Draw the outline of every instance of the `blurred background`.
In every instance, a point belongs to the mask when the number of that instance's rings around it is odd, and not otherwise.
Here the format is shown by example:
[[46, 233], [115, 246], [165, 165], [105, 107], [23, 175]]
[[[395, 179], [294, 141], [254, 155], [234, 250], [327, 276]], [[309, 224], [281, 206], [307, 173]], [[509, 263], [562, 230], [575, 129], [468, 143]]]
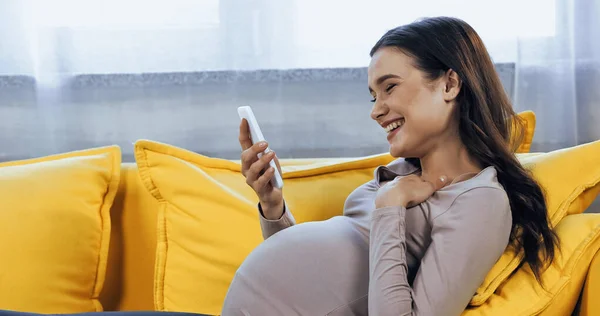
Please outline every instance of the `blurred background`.
[[427, 16], [446, 15], [463, 18], [477, 30], [487, 46], [517, 111], [534, 110], [538, 120], [532, 151], [547, 151], [600, 139], [600, 30], [600, 2], [589, 0], [507, 0], [503, 1], [455, 0], [400, 1], [396, 0], [345, 1], [339, 0], [103, 0], [0, 0], [0, 161], [27, 158], [116, 143], [122, 147], [125, 161], [132, 161], [133, 141], [142, 138], [165, 142], [214, 157], [238, 159], [240, 151], [237, 141], [237, 106], [251, 105], [271, 146], [282, 158], [358, 156], [387, 152], [387, 142], [382, 131], [369, 117], [371, 106], [366, 79], [370, 48], [386, 30]]

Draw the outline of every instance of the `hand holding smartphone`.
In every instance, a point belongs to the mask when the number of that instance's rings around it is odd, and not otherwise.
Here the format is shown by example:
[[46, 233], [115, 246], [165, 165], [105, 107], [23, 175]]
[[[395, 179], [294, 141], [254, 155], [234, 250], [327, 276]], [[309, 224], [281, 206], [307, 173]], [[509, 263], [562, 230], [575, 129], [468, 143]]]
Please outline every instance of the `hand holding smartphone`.
[[[244, 119], [248, 122], [251, 138], [252, 143], [255, 144], [259, 142], [266, 141], [264, 137], [256, 119], [252, 110], [250, 106], [242, 106], [238, 108], [238, 113], [240, 120]], [[280, 189], [283, 187], [283, 180], [278, 168], [273, 158], [269, 163], [270, 167], [274, 168], [274, 174], [270, 181], [273, 187]], [[268, 146], [262, 153], [258, 153], [259, 160], [264, 154], [268, 154], [271, 150]]]

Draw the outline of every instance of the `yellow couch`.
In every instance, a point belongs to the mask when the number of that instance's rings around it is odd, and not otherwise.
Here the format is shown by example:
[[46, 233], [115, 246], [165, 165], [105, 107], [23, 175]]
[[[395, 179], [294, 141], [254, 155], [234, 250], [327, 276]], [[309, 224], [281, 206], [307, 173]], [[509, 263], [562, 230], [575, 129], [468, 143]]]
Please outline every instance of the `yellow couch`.
[[[65, 305], [64, 311], [81, 311], [92, 310], [119, 311], [156, 310], [157, 246], [159, 237], [157, 226], [162, 203], [148, 189], [147, 177], [145, 184], [137, 163], [121, 163], [116, 171], [120, 174], [120, 179], [107, 178], [110, 186], [116, 185], [115, 199], [110, 208], [110, 236], [107, 261], [102, 265], [106, 267], [106, 275], [97, 279], [96, 289], [102, 289], [99, 298], [100, 306]], [[289, 190], [303, 186], [307, 191], [314, 181], [338, 181], [336, 172], [342, 166], [348, 170], [356, 170], [365, 164], [365, 160], [339, 159], [317, 159], [313, 160], [282, 160], [284, 167], [284, 177]], [[565, 310], [572, 310], [579, 300], [580, 315], [600, 315], [600, 305], [596, 299], [600, 294], [600, 254], [595, 254], [594, 259], [582, 266], [588, 273], [579, 274], [586, 281], [580, 280], [570, 279], [571, 271], [562, 271], [565, 275], [558, 277], [569, 279], [561, 284], [561, 288], [573, 287], [578, 294], [581, 290], [580, 298], [560, 303]], [[223, 172], [234, 177], [235, 182], [244, 185], [237, 169], [237, 163], [208, 158], [197, 159], [199, 155], [147, 142], [137, 143], [138, 150], [155, 151], [151, 155], [161, 154], [166, 160], [162, 163], [169, 163], [170, 159], [179, 163], [184, 167], [193, 167], [193, 163], [201, 165], [208, 161], [214, 170], [205, 169], [215, 180]], [[513, 300], [507, 291], [514, 291], [514, 287], [530, 286], [526, 284], [516, 284], [509, 280], [507, 287], [498, 289], [491, 300], [493, 304], [483, 308], [491, 308], [491, 312], [487, 313], [477, 308], [469, 308], [465, 313], [469, 315], [513, 315], [501, 307], [495, 307], [494, 304], [503, 304], [502, 300], [508, 296], [509, 300]], [[19, 182], [19, 173], [12, 170], [6, 173], [7, 164], [0, 164], [0, 205], [12, 197], [1, 194], [14, 188], [15, 182], [4, 181], [6, 176]], [[25, 311], [57, 311], [56, 305], [47, 308], [38, 304], [46, 293], [42, 292], [28, 291], [31, 297], [25, 298]], [[558, 226], [572, 218], [577, 220], [572, 221], [586, 226], [586, 223], [598, 222], [600, 214], [567, 215]], [[74, 168], [77, 164], [71, 160], [66, 160], [62, 163], [57, 165], [66, 168], [76, 181], [83, 178], [83, 169]], [[329, 217], [336, 214], [327, 214], [320, 211], [311, 214], [301, 212], [301, 207], [295, 207], [300, 221]], [[247, 207], [247, 214], [254, 214], [241, 224], [253, 232], [258, 232], [258, 225], [250, 224], [255, 218], [254, 200]], [[16, 288], [0, 283], [0, 309], [6, 308], [6, 302], [2, 300]], [[52, 273], [46, 269], [29, 284], [33, 287], [43, 288], [43, 282], [38, 282], [44, 278], [51, 279], [55, 276], [45, 274]], [[17, 196], [17, 203], [26, 204], [27, 189], [34, 190], [32, 181], [23, 181], [23, 196]], [[25, 177], [35, 177], [35, 172], [42, 172], [53, 165], [23, 169]], [[76, 195], [84, 195], [95, 188], [78, 185], [71, 187]], [[390, 159], [385, 155], [367, 159], [374, 165]], [[101, 162], [90, 160], [91, 170], [95, 172], [101, 170]], [[369, 178], [372, 170], [372, 166], [358, 173], [359, 177]], [[5, 269], [5, 265], [15, 253], [10, 253], [0, 261], [0, 268]], [[78, 261], [74, 261], [68, 270], [86, 268]], [[202, 306], [202, 297], [187, 293], [180, 294], [188, 295]], [[25, 259], [13, 258], [12, 262], [21, 265], [30, 263]], [[0, 280], [6, 281], [6, 273], [14, 271], [0, 270]], [[161, 168], [160, 164], [153, 162], [151, 165], [143, 165], [142, 168]], [[0, 245], [0, 250], [5, 251], [4, 246], [15, 241], [6, 239]], [[17, 232], [26, 228], [22, 224], [23, 219], [19, 218], [20, 224], [16, 225]], [[167, 175], [178, 170], [173, 168], [165, 173], [157, 173], [152, 176]], [[56, 220], [45, 218], [51, 222], [46, 227], [58, 226]], [[59, 229], [66, 230], [75, 229], [68, 225], [58, 225]], [[81, 234], [87, 231], [87, 227], [74, 227], [80, 230], [75, 233]], [[303, 202], [290, 197], [290, 203], [298, 205]], [[529, 279], [518, 274], [528, 273], [522, 269], [515, 274], [519, 278]], [[566, 248], [571, 247], [568, 243], [570, 236], [563, 236]], [[6, 220], [11, 221], [10, 214], [0, 209], [0, 216], [10, 215]], [[214, 310], [206, 311], [198, 308], [197, 312], [218, 314]], [[55, 204], [62, 208], [58, 200], [51, 204], [44, 203], [44, 206], [49, 207]], [[576, 249], [575, 253], [580, 257], [586, 249]], [[70, 293], [52, 293], [68, 298]], [[575, 201], [583, 205], [589, 205], [589, 201]], [[341, 191], [348, 191], [353, 184], [348, 187], [342, 186]], [[30, 266], [13, 268], [25, 270], [32, 268]], [[338, 199], [342, 199], [346, 192], [340, 192]], [[245, 233], [240, 233], [238, 237], [243, 241]], [[51, 173], [50, 179], [61, 180]], [[60, 188], [62, 182], [58, 181], [53, 184]], [[41, 266], [49, 265], [51, 262], [43, 262]], [[183, 182], [184, 186], [193, 186], [192, 184]], [[205, 284], [206, 288], [210, 289], [212, 284]], [[325, 202], [321, 197], [316, 203]], [[117, 159], [112, 159], [112, 163], [119, 163]], [[39, 161], [34, 159], [31, 163], [34, 165]], [[49, 258], [59, 260], [58, 256], [54, 256]], [[531, 154], [530, 158], [535, 158], [536, 154]], [[210, 241], [211, 236], [203, 236]], [[238, 259], [246, 254], [237, 255]], [[61, 174], [62, 180], [67, 175]], [[1, 236], [6, 231], [0, 230]], [[61, 252], [60, 248], [52, 251]], [[34, 276], [26, 274], [25, 278]], [[320, 178], [309, 178], [314, 175]], [[197, 234], [203, 235], [200, 229]], [[190, 171], [182, 169], [186, 174]], [[257, 238], [251, 242], [259, 242]], [[250, 243], [248, 250], [254, 245]], [[57, 309], [63, 309], [61, 304]], [[74, 190], [78, 186], [80, 191]], [[71, 279], [67, 274], [67, 281]], [[551, 306], [554, 311], [556, 306]], [[313, 190], [319, 190], [316, 186]], [[597, 191], [598, 187], [592, 187]], [[315, 195], [320, 193], [313, 191]], [[326, 207], [320, 210], [330, 209]], [[70, 249], [65, 253], [71, 253]], [[576, 266], [575, 269], [583, 269]], [[194, 236], [188, 237], [193, 240]]]
[[[136, 163], [121, 163], [121, 150], [115, 146], [0, 164], [0, 309], [48, 313], [159, 310], [218, 314], [227, 287], [236, 269], [246, 256], [261, 240], [256, 209], [256, 197], [244, 182], [238, 162], [207, 157], [169, 145], [148, 141], [138, 141], [135, 145]], [[566, 315], [575, 309], [579, 315], [600, 315], [600, 303], [593, 298], [600, 295], [600, 214], [582, 214], [600, 192], [600, 141], [548, 153], [528, 153], [534, 126], [528, 123], [529, 134], [520, 149], [518, 158], [534, 175], [546, 192], [550, 220], [557, 230], [562, 242], [558, 259], [542, 276], [546, 286], [545, 291], [536, 283], [527, 265], [515, 271], [518, 258], [510, 249], [499, 259], [475, 294], [464, 315]], [[325, 220], [341, 213], [344, 200], [355, 187], [371, 179], [374, 168], [393, 160], [388, 154], [357, 158], [281, 160], [287, 200], [298, 222]], [[326, 191], [323, 187], [335, 187], [336, 191]]]
[[[115, 202], [111, 210], [112, 228], [107, 276], [101, 298], [105, 310], [154, 310], [154, 287], [155, 261], [157, 238], [157, 216], [159, 208], [159, 204], [146, 189], [140, 179], [137, 165], [133, 163], [122, 163], [121, 181]], [[600, 315], [600, 305], [597, 298], [600, 297], [600, 252], [595, 257], [589, 269], [580, 301], [580, 315]]]

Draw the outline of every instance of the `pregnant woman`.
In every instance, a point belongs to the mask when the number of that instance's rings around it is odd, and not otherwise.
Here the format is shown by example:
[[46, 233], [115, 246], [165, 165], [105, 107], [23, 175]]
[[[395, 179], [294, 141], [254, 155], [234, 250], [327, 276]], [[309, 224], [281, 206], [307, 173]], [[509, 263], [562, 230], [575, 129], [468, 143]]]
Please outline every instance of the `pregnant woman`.
[[223, 308], [223, 316], [246, 315], [256, 316], [385, 315], [460, 315], [490, 270], [509, 244], [524, 252], [524, 263], [529, 264], [538, 280], [541, 272], [554, 259], [554, 247], [559, 241], [549, 225], [543, 193], [538, 185], [520, 164], [512, 152], [519, 142], [511, 141], [511, 133], [522, 131], [521, 123], [513, 110], [482, 40], [468, 24], [456, 18], [439, 17], [425, 19], [390, 30], [373, 46], [368, 73], [368, 88], [372, 96], [371, 118], [386, 131], [391, 155], [398, 158], [390, 164], [376, 169], [374, 179], [356, 189], [346, 200], [344, 214], [325, 221], [295, 224], [293, 213], [285, 204], [282, 191], [271, 186], [269, 182], [274, 173], [267, 163], [276, 156], [271, 153], [257, 159], [265, 144], [251, 142], [246, 120], [240, 126], [243, 175], [259, 197], [258, 212], [265, 241], [252, 252], [239, 268], [230, 286]]

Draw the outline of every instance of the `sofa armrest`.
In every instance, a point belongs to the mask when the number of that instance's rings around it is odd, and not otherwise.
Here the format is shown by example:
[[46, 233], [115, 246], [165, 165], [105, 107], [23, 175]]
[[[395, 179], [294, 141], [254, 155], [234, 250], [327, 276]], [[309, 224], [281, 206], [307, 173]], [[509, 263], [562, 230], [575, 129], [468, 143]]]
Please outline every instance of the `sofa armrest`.
[[584, 285], [579, 304], [579, 311], [578, 315], [585, 316], [600, 315], [600, 300], [599, 302], [600, 294], [600, 250], [595, 255], [591, 263]]

